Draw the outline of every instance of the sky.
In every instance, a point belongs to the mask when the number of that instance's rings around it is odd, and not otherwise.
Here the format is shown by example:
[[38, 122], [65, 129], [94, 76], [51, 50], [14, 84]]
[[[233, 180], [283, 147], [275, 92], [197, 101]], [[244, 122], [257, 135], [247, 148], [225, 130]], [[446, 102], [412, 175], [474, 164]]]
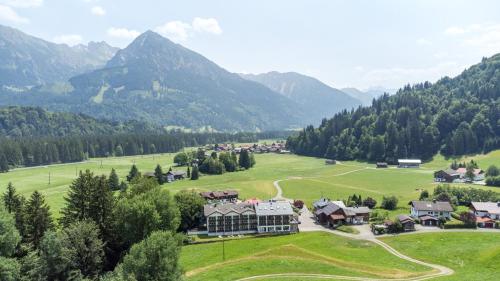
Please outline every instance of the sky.
[[198, 1], [186, 0], [140, 0], [0, 0], [0, 24], [10, 26], [49, 41], [73, 45], [90, 41], [105, 41], [114, 46], [123, 48], [142, 32], [152, 30], [199, 53], [232, 72], [257, 73], [272, 71], [288, 72], [293, 71], [312, 76], [336, 88], [355, 87], [362, 89], [373, 87], [398, 88], [404, 85], [427, 81], [434, 82], [444, 76], [455, 76], [468, 67], [500, 51], [500, 1], [478, 0], [474, 1], [446, 0], [395, 1], [371, 0], [362, 1], [306, 0], [225, 0]]

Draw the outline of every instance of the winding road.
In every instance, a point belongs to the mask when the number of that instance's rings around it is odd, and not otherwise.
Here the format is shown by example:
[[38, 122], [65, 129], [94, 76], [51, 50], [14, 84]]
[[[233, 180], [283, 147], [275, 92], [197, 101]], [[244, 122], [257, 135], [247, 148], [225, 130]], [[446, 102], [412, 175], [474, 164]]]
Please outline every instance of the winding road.
[[[301, 222], [300, 231], [320, 231], [327, 232], [349, 238], [369, 241], [379, 245], [392, 255], [410, 262], [429, 267], [434, 270], [430, 273], [416, 277], [394, 279], [390, 278], [376, 278], [360, 277], [336, 275], [320, 274], [285, 273], [281, 274], [271, 274], [251, 276], [236, 280], [237, 281], [258, 280], [278, 278], [299, 278], [310, 279], [308, 278], [321, 279], [350, 280], [361, 281], [389, 280], [410, 281], [428, 280], [433, 278], [451, 275], [455, 272], [447, 267], [440, 265], [426, 262], [412, 258], [399, 252], [387, 244], [375, 238], [375, 236], [370, 232], [364, 231], [359, 234], [352, 234], [329, 229], [319, 225], [314, 220], [312, 214], [305, 205], [300, 217]], [[279, 200], [293, 201], [291, 199], [283, 197], [283, 192], [279, 183], [284, 180], [277, 180], [272, 183], [276, 189], [277, 195], [272, 199]], [[367, 168], [356, 170], [344, 173], [342, 174], [347, 174], [366, 169]], [[341, 174], [335, 175], [340, 177]]]

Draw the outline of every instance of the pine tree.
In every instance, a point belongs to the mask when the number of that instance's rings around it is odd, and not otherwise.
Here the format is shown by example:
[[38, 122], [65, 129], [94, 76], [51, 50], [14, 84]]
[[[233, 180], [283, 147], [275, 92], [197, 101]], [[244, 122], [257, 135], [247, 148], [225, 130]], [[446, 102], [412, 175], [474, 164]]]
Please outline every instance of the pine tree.
[[120, 188], [120, 184], [118, 175], [116, 173], [115, 169], [113, 168], [110, 173], [108, 181], [109, 183], [109, 188], [113, 191], [119, 190]]
[[111, 231], [113, 220], [112, 212], [115, 204], [115, 199], [111, 190], [108, 185], [108, 181], [104, 175], [94, 178], [93, 184], [90, 188], [89, 205], [89, 211], [88, 218], [83, 218], [93, 220], [99, 228], [103, 236], [105, 241], [111, 235]]
[[50, 209], [48, 205], [45, 202], [44, 196], [37, 191], [35, 191], [31, 196], [26, 205], [26, 228], [27, 242], [32, 244], [35, 249], [38, 249], [41, 240], [44, 234], [47, 230], [51, 230], [54, 226], [52, 221]]
[[92, 187], [95, 183], [95, 179], [93, 173], [86, 169], [85, 173], [80, 172], [79, 177], [72, 182], [65, 198], [66, 204], [61, 211], [62, 216], [60, 220], [62, 224], [66, 227], [72, 223], [78, 221], [85, 219], [89, 217], [90, 210], [91, 192]]
[[160, 165], [158, 163], [155, 169], [154, 174], [154, 175], [157, 180], [157, 181], [160, 185], [164, 183], [164, 178], [162, 169]]
[[190, 178], [191, 177], [191, 173], [189, 165], [187, 168], [187, 177]]
[[119, 188], [120, 192], [121, 192], [123, 193], [124, 191], [125, 193], [128, 187], [128, 186], [123, 180], [120, 184], [120, 190]]
[[139, 176], [140, 176], [139, 170], [138, 169], [136, 165], [134, 164], [133, 164], [129, 173], [127, 176], [127, 181], [130, 182], [135, 178]]
[[0, 151], [0, 172], [7, 172], [9, 171], [9, 167], [7, 159], [3, 151]]
[[242, 149], [240, 153], [239, 160], [239, 166], [245, 169], [249, 169], [251, 166], [251, 162], [248, 151], [246, 149]]
[[194, 165], [191, 173], [191, 180], [198, 180], [199, 176], [198, 166], [195, 165], [195, 167]]
[[16, 209], [20, 202], [19, 201], [19, 196], [16, 192], [15, 187], [11, 184], [13, 183], [9, 182], [7, 187], [7, 191], [3, 194], [3, 199], [5, 207], [8, 213], [13, 213]]

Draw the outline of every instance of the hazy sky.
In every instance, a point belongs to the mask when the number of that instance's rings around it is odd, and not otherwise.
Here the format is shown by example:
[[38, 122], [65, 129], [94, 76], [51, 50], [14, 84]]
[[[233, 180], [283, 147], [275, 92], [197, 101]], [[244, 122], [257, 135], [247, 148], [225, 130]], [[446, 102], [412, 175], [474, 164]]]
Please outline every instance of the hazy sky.
[[481, 57], [500, 53], [500, 1], [374, 1], [254, 0], [240, 1], [140, 0], [0, 0], [0, 24], [12, 26], [25, 32], [51, 41], [73, 44], [104, 40], [115, 46], [124, 47], [142, 32], [151, 29], [202, 54], [230, 71], [258, 73], [274, 70], [281, 71], [295, 71], [313, 76], [335, 87], [355, 86], [362, 89], [372, 86], [399, 87], [406, 83], [413, 83], [427, 80], [434, 81], [445, 75], [456, 75], [465, 68], [480, 61]]

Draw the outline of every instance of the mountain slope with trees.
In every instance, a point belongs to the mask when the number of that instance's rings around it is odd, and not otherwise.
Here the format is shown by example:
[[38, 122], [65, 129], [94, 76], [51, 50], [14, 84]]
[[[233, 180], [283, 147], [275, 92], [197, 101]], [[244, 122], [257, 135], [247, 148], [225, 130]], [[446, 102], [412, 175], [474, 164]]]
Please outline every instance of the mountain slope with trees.
[[63, 44], [57, 44], [49, 42], [39, 38], [28, 35], [16, 29], [0, 25], [0, 61], [2, 62], [0, 66], [0, 87], [9, 88], [18, 91], [28, 89], [32, 87], [54, 82], [66, 82], [70, 77], [101, 67], [115, 54], [118, 49], [110, 46], [104, 42], [91, 42], [87, 45], [78, 45], [73, 47]]
[[312, 77], [293, 72], [282, 73], [275, 71], [256, 75], [252, 74], [240, 74], [243, 78], [260, 83], [274, 91], [279, 93], [298, 103], [301, 107], [303, 111], [308, 112], [307, 122], [314, 124], [318, 124], [325, 116], [331, 116], [345, 109], [355, 108], [362, 104], [360, 100], [349, 95], [337, 89], [331, 87]]
[[434, 84], [427, 82], [412, 86], [407, 85], [394, 96], [385, 95], [375, 100], [372, 106], [360, 108], [352, 111], [344, 111], [325, 121], [317, 128], [310, 126], [305, 128], [299, 135], [290, 137], [287, 144], [291, 150], [298, 154], [331, 158], [340, 160], [357, 159], [395, 163], [398, 158], [416, 158], [429, 159], [438, 152], [447, 156], [486, 152], [500, 147], [500, 53], [490, 58], [484, 58], [480, 63], [469, 68], [455, 78], [445, 77]]

